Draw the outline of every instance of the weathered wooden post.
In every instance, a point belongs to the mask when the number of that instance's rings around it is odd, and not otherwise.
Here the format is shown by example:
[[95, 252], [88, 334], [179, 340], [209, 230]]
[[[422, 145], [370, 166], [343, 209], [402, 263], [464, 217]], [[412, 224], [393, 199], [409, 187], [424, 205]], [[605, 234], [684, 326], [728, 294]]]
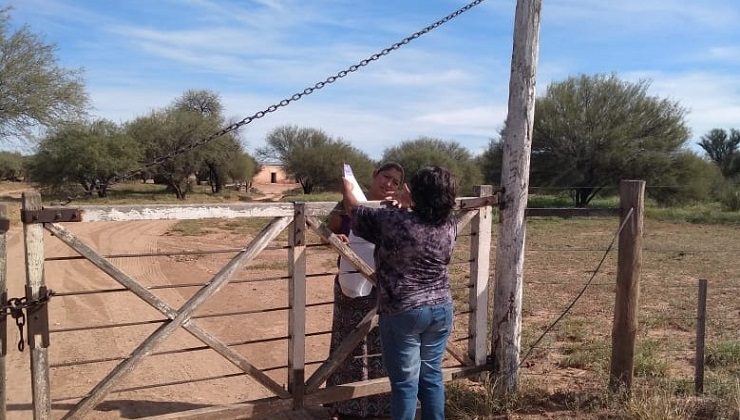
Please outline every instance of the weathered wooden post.
[[305, 353], [306, 289], [306, 244], [305, 240], [306, 224], [305, 203], [294, 203], [294, 217], [289, 234], [289, 273], [290, 277], [289, 292], [289, 330], [288, 391], [292, 394], [294, 403], [293, 408], [298, 409], [302, 408], [305, 391]]
[[[27, 326], [29, 347], [31, 362], [33, 410], [34, 420], [49, 419], [51, 415], [51, 406], [49, 376], [48, 337], [43, 336], [48, 333], [48, 323], [47, 308], [45, 304], [34, 315], [27, 317]], [[23, 219], [26, 269], [26, 298], [30, 300], [39, 299], [45, 287], [44, 272], [44, 232], [43, 225], [32, 220]], [[41, 196], [37, 191], [27, 191], [22, 194], [22, 212], [40, 211], [42, 207]]]
[[707, 294], [708, 283], [706, 279], [700, 279], [698, 286], [697, 313], [696, 338], [695, 363], [695, 394], [700, 395], [704, 393], [705, 353], [706, 310]]
[[[468, 350], [469, 356], [476, 366], [487, 364], [488, 348], [488, 315], [490, 263], [490, 255], [492, 220], [492, 205], [487, 205], [477, 209], [477, 214], [471, 222], [470, 267], [470, 277], [471, 287], [469, 293], [469, 304], [471, 311], [469, 322], [469, 329]], [[493, 187], [489, 185], [475, 186], [475, 195], [480, 197], [491, 196], [493, 192]]]
[[[7, 250], [6, 234], [9, 229], [9, 222], [6, 204], [0, 204], [0, 305], [5, 305], [7, 302]], [[5, 313], [1, 313], [0, 316], [0, 420], [5, 420], [6, 416], [6, 381], [5, 356], [7, 352], [7, 317]]]
[[610, 372], [610, 388], [615, 391], [623, 390], [630, 393], [634, 363], [635, 342], [638, 325], [639, 282], [642, 257], [642, 237], [644, 218], [644, 203], [645, 181], [637, 180], [622, 180], [619, 186], [621, 215], [620, 225], [628, 215], [631, 219], [627, 221], [619, 236], [617, 282], [612, 337], [612, 348]]
[[502, 224], [499, 230], [495, 272], [493, 333], [491, 347], [493, 362], [493, 372], [496, 382], [498, 396], [513, 392], [517, 389], [521, 331], [521, 312], [525, 233], [525, 209], [527, 204], [531, 146], [534, 117], [536, 73], [538, 53], [541, 0], [517, 0], [514, 31], [514, 39], [509, 89], [508, 112], [505, 131], [503, 135], [504, 145], [501, 181], [503, 192]]

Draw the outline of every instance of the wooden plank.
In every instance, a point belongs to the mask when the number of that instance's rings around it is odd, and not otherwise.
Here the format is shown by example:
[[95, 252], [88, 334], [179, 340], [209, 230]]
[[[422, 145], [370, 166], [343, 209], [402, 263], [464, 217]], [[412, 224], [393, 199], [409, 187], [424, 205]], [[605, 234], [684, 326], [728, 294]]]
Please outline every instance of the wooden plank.
[[[274, 399], [268, 399], [219, 406], [209, 407], [145, 418], [151, 420], [230, 420], [249, 418], [275, 418], [275, 414], [290, 408], [290, 401]], [[379, 378], [370, 380], [340, 385], [322, 389], [315, 393], [306, 397], [305, 406], [315, 406], [356, 398], [390, 392], [390, 384], [386, 378]], [[483, 366], [449, 368], [443, 369], [443, 377], [445, 381], [473, 376], [492, 368], [488, 365]]]
[[525, 244], [525, 211], [528, 195], [531, 144], [534, 118], [536, 72], [539, 46], [539, 31], [542, 0], [517, 0], [515, 16], [507, 118], [503, 135], [504, 142], [501, 181], [504, 193], [501, 199], [504, 204], [501, 215], [503, 220], [498, 235], [495, 275], [493, 331], [491, 347], [497, 395], [501, 397], [515, 393], [517, 389], [521, 334], [524, 254]]
[[603, 217], [620, 216], [621, 208], [525, 208], [525, 217]]
[[[390, 392], [390, 383], [386, 377], [364, 381], [339, 385], [321, 389], [310, 395], [307, 395], [305, 401], [306, 406], [311, 406], [324, 404], [372, 395]], [[446, 381], [468, 377], [479, 374], [490, 369], [491, 365], [484, 365], [473, 367], [459, 367], [443, 369], [443, 379]]]
[[636, 333], [638, 328], [638, 308], [642, 254], [642, 240], [644, 220], [644, 203], [645, 181], [623, 180], [620, 184], [620, 207], [625, 211], [620, 220], [620, 224], [625, 222], [625, 217], [630, 217], [621, 231], [619, 237], [617, 264], [617, 283], [612, 334], [612, 350], [610, 368], [610, 389], [630, 392], [633, 374]]
[[285, 411], [291, 409], [293, 401], [289, 400], [276, 398], [268, 398], [247, 402], [214, 406], [148, 417], [142, 418], [149, 420], [225, 420], [270, 418], [275, 418], [275, 415]]
[[[0, 319], [0, 420], [6, 420], [6, 367], [5, 356], [7, 352], [7, 317], [3, 316]], [[6, 232], [0, 230], [0, 299], [2, 299], [2, 305], [6, 304], [7, 296], [7, 243]], [[7, 207], [6, 204], [0, 203], [0, 221], [6, 221], [9, 223]]]
[[459, 349], [455, 343], [448, 342], [446, 347], [446, 351], [458, 362], [466, 366], [474, 366], [475, 362], [469, 357], [463, 351]]
[[[262, 217], [268, 218], [279, 217], [293, 217], [293, 203], [287, 202], [281, 203], [243, 203], [221, 204], [160, 205], [126, 205], [98, 206], [80, 206], [83, 222], [110, 221], [157, 220], [173, 220], [216, 218], [222, 219], [227, 218]], [[329, 214], [337, 203], [325, 202], [317, 202], [306, 204], [306, 214], [314, 216], [324, 216]]]
[[309, 394], [316, 391], [353, 351], [359, 343], [378, 322], [377, 308], [374, 308], [369, 311], [340, 344], [339, 346], [319, 368], [313, 374], [306, 383], [306, 393]]
[[331, 245], [341, 256], [345, 258], [362, 274], [373, 284], [377, 284], [374, 271], [361, 257], [357, 256], [351, 248], [347, 244], [343, 242], [324, 224], [314, 217], [307, 217], [306, 219], [308, 226]]
[[486, 189], [487, 193], [486, 195], [481, 195], [474, 197], [461, 197], [456, 199], [456, 208], [460, 210], [474, 209], [477, 208], [494, 206], [499, 204], [499, 195], [493, 195], [493, 186], [487, 186], [491, 188]]
[[198, 309], [208, 298], [222, 289], [235, 273], [262, 251], [286, 226], [290, 222], [290, 218], [282, 218], [274, 221], [255, 238], [245, 251], [239, 253], [217, 273], [207, 286], [197, 291], [180, 309], [171, 321], [162, 325], [158, 328], [133, 351], [130, 357], [117, 366], [99, 383], [94, 387], [90, 394], [81, 400], [78, 405], [65, 415], [65, 418], [82, 418], [94, 408], [105, 396], [108, 392], [140, 363], [145, 356], [152, 352], [154, 348], [187, 322], [194, 311]]
[[[34, 337], [28, 337], [31, 362], [32, 390], [33, 404], [33, 415], [35, 420], [47, 419], [51, 418], [51, 407], [48, 358], [48, 350], [45, 346], [43, 338], [39, 333]], [[39, 299], [41, 287], [45, 287], [44, 270], [44, 233], [43, 226], [39, 224], [24, 224], [24, 244], [25, 250], [27, 299]], [[22, 192], [22, 210], [40, 210], [42, 206], [41, 195], [35, 191]], [[27, 322], [27, 331], [39, 331], [30, 327], [36, 317], [28, 317]], [[44, 305], [42, 311], [48, 310]]]
[[[82, 213], [82, 222], [113, 221], [158, 220], [181, 220], [190, 219], [263, 217], [268, 218], [293, 216], [293, 204], [289, 202], [279, 202], [277, 203], [251, 203], [168, 205], [157, 204], [93, 206], [78, 206]], [[456, 209], [471, 209], [497, 203], [497, 195], [488, 197], [464, 197], [456, 199]], [[336, 202], [314, 202], [305, 204], [305, 212], [307, 216], [325, 216], [331, 213], [336, 206]], [[381, 201], [371, 201], [362, 204], [373, 207], [382, 206]]]
[[[470, 265], [470, 279], [473, 286], [469, 290], [469, 306], [471, 311], [468, 324], [469, 329], [468, 354], [476, 366], [487, 363], [488, 353], [488, 314], [491, 240], [492, 220], [493, 214], [491, 206], [479, 208], [471, 224]], [[476, 193], [482, 196], [490, 195], [493, 189], [491, 185], [476, 186]]]
[[477, 210], [467, 210], [458, 215], [457, 224], [457, 233], [462, 232], [465, 227], [476, 217], [478, 213]]
[[305, 212], [306, 208], [305, 203], [295, 203], [294, 215], [289, 237], [289, 274], [291, 278], [289, 285], [289, 327], [288, 370], [288, 391], [292, 394], [294, 403], [293, 408], [297, 409], [302, 408], [305, 389], [305, 370], [306, 292], [306, 249], [305, 234], [307, 229]]

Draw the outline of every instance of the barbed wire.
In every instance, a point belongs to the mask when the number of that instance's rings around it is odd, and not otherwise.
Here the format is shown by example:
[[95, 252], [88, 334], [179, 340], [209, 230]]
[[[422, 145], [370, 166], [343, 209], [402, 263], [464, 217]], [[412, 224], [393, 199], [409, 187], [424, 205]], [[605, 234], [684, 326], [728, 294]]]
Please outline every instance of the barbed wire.
[[619, 235], [624, 228], [634, 215], [634, 208], [630, 208], [619, 227], [613, 236], [605, 252], [591, 276], [580, 291], [566, 308], [545, 330], [538, 338], [520, 360], [519, 366], [520, 368], [530, 355], [534, 349], [542, 340], [554, 327], [557, 323], [565, 317], [583, 295], [598, 273], [611, 250]]

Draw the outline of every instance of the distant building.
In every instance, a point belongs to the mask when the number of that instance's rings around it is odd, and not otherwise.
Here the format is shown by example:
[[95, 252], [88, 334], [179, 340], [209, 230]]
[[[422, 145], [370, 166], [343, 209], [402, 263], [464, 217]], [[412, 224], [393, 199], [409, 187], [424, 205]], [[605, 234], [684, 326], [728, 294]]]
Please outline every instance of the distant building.
[[275, 163], [262, 163], [261, 171], [253, 177], [253, 184], [293, 184], [297, 182], [287, 175], [284, 170], [283, 165]]

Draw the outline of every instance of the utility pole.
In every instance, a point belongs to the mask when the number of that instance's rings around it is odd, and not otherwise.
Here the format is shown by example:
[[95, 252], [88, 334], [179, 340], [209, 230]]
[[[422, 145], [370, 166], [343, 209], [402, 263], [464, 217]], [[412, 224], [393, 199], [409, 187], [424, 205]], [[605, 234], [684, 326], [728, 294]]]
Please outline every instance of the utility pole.
[[501, 182], [503, 189], [503, 208], [499, 231], [495, 270], [493, 333], [491, 346], [494, 377], [497, 385], [496, 391], [499, 396], [515, 392], [517, 388], [520, 351], [525, 234], [526, 230], [525, 211], [527, 205], [531, 148], [534, 119], [536, 73], [538, 55], [541, 0], [517, 0], [515, 18], [513, 51], [512, 55], [507, 118], [503, 136], [504, 144]]

